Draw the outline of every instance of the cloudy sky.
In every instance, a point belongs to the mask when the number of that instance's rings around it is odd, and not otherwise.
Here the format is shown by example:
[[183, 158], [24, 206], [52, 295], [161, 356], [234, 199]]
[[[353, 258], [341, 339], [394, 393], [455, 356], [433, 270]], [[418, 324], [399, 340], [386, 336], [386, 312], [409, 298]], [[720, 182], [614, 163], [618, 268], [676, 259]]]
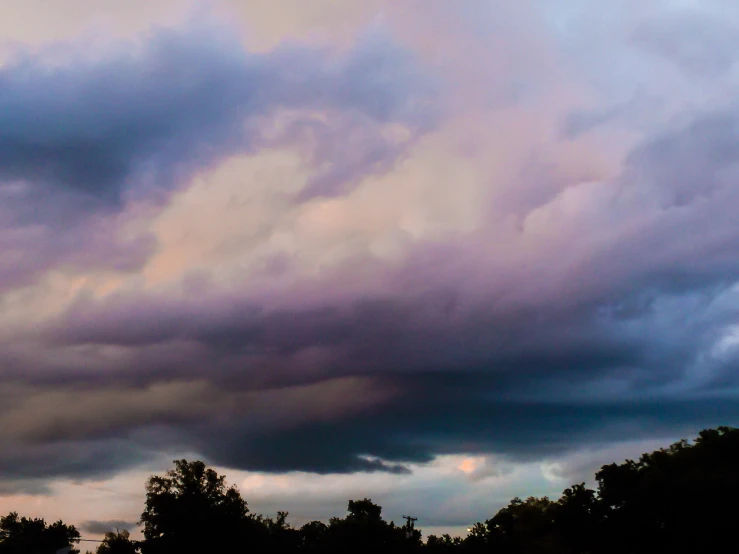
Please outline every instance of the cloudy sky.
[[294, 524], [344, 513], [347, 498], [371, 497], [396, 521], [410, 512], [425, 531], [462, 531], [470, 523], [489, 517], [514, 495], [556, 494], [573, 482], [588, 480], [601, 464], [630, 457], [714, 425], [739, 423], [739, 222], [739, 6], [728, 0], [516, 0], [214, 0], [206, 2], [171, 0], [0, 0], [0, 509], [75, 523], [92, 539], [111, 526], [129, 526], [142, 512], [146, 476], [168, 470], [174, 457], [202, 458], [228, 475], [257, 512], [289, 511]]

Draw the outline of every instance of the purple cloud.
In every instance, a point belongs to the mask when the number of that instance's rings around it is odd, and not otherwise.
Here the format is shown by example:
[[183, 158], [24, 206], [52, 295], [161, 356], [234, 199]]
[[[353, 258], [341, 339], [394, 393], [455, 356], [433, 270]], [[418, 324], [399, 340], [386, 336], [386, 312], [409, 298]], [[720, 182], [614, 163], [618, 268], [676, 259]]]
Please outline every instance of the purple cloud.
[[[294, 44], [261, 55], [245, 51], [235, 30], [210, 22], [176, 29], [155, 28], [140, 41], [95, 45], [100, 50], [91, 56], [85, 43], [69, 45], [70, 59], [53, 63], [42, 54], [19, 53], [0, 69], [0, 222], [1, 233], [0, 291], [17, 286], [46, 269], [59, 266], [136, 271], [156, 248], [152, 235], [122, 239], [116, 214], [127, 200], [165, 203], [170, 191], [188, 184], [191, 177], [232, 154], [250, 154], [269, 145], [262, 128], [277, 109], [311, 110], [332, 109], [336, 122], [324, 124], [321, 138], [305, 145], [315, 166], [342, 153], [328, 176], [318, 175], [303, 197], [347, 191], [356, 184], [356, 174], [387, 171], [408, 145], [391, 143], [379, 132], [382, 124], [391, 123], [409, 127], [411, 134], [421, 134], [433, 126], [433, 82], [415, 60], [387, 36], [370, 37], [345, 55]], [[324, 137], [339, 133], [356, 135], [355, 151], [328, 147]], [[366, 144], [372, 144], [372, 155], [362, 153]]]
[[[508, 81], [524, 76], [534, 94], [497, 103], [477, 87], [509, 90], [496, 76], [473, 79], [482, 69], [460, 54], [470, 88], [458, 85], [459, 105], [432, 106], [448, 74], [431, 79], [421, 62], [383, 36], [371, 35], [344, 53], [287, 44], [263, 55], [246, 52], [236, 37], [210, 27], [155, 31], [132, 53], [114, 48], [91, 61], [73, 61], [53, 70], [34, 56], [0, 69], [0, 192], [8, 201], [1, 206], [0, 290], [18, 290], [50, 268], [106, 269], [135, 276], [115, 291], [100, 295], [84, 287], [54, 315], [22, 328], [0, 350], [7, 401], [0, 409], [0, 430], [13, 447], [0, 460], [0, 468], [24, 467], [23, 477], [96, 475], [135, 464], [157, 452], [194, 451], [221, 465], [262, 471], [405, 472], [409, 465], [452, 453], [497, 454], [520, 461], [560, 455], [584, 445], [646, 438], [737, 420], [736, 284], [739, 280], [738, 194], [735, 188], [738, 110], [733, 100], [707, 109], [686, 93], [664, 107], [665, 112], [636, 125], [634, 113], [645, 108], [622, 102], [623, 88], [587, 109], [574, 109], [581, 99], [609, 84], [611, 77], [551, 54], [571, 52], [562, 23], [524, 10], [504, 13], [557, 29], [540, 37], [561, 48], [538, 52], [522, 22], [508, 29], [491, 26], [525, 60]], [[137, 201], [165, 211], [171, 196], [226, 157], [286, 148], [307, 162], [303, 188], [268, 213], [262, 234], [233, 265], [248, 268], [229, 274], [215, 261], [202, 279], [182, 273], [163, 284], [151, 284], [139, 273], [157, 250], [154, 230], [123, 241], [121, 230]], [[300, 241], [305, 216], [340, 236], [326, 247], [350, 254], [310, 258], [323, 245]], [[345, 233], [405, 237], [394, 258], [362, 245], [341, 249], [354, 238]], [[386, 174], [409, 160], [429, 169], [384, 185], [360, 186], [370, 175]], [[717, 55], [711, 74], [718, 80], [730, 73], [730, 57], [721, 41], [707, 45], [697, 57]], [[466, 199], [471, 225], [444, 221], [447, 206], [431, 202], [448, 191], [446, 203]], [[645, 97], [659, 99], [670, 93], [645, 73]], [[601, 149], [606, 170], [579, 171]], [[614, 34], [633, 48], [628, 17]], [[599, 133], [614, 132], [614, 151], [596, 142]], [[256, 276], [248, 264], [256, 258], [272, 269]], [[274, 206], [266, 202], [243, 216], [257, 217]], [[280, 110], [290, 112], [283, 128], [273, 120]], [[662, 32], [648, 21], [641, 36]], [[63, 407], [75, 394], [81, 398], [73, 410]], [[571, 87], [568, 78], [588, 74]], [[478, 148], [455, 149], [460, 141]]]

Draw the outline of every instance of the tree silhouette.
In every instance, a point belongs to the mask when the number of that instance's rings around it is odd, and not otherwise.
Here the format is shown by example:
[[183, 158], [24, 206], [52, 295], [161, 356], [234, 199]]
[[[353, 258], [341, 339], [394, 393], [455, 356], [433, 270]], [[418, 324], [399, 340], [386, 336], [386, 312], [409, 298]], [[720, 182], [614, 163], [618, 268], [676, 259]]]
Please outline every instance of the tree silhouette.
[[433, 535], [429, 536], [426, 543], [426, 551], [430, 554], [451, 554], [460, 550], [460, 546], [462, 545], [462, 540], [458, 537], [452, 537], [448, 534], [445, 534], [440, 537]]
[[121, 531], [111, 532], [106, 533], [104, 540], [99, 546], [96, 551], [96, 554], [136, 554], [138, 549], [134, 542], [130, 538], [130, 533], [125, 529]]
[[503, 508], [492, 518], [485, 522], [486, 536], [486, 541], [494, 551], [511, 552], [522, 552], [553, 553], [563, 551], [555, 531], [555, 522], [556, 504], [546, 497], [541, 498], [529, 497], [524, 501], [519, 498], [514, 498], [507, 507]]
[[[44, 519], [20, 517], [17, 512], [12, 512], [5, 516], [0, 518], [0, 554], [45, 554], [54, 553], [58, 550], [68, 546], [72, 546], [76, 540], [80, 538], [79, 533], [74, 526], [67, 526], [60, 520], [48, 526]], [[80, 551], [72, 549], [71, 553], [76, 554]]]
[[722, 545], [734, 541], [734, 522], [739, 511], [733, 501], [739, 492], [739, 430], [725, 427], [702, 431], [693, 445], [683, 440], [634, 460], [603, 466], [596, 475], [598, 490], [593, 491], [580, 484], [565, 490], [559, 500], [553, 502], [546, 498], [515, 499], [492, 518], [473, 527], [460, 547], [464, 553], [493, 552], [500, 554], [546, 554], [552, 552], [571, 554], [662, 553], [681, 554], [722, 551]]
[[291, 552], [296, 550], [301, 544], [301, 535], [299, 531], [291, 526], [287, 521], [288, 512], [279, 511], [276, 518], [264, 517], [260, 515], [249, 515], [247, 523], [248, 535], [248, 541], [251, 546], [261, 552]]
[[147, 493], [145, 509], [141, 516], [145, 541], [142, 547], [143, 554], [196, 553], [214, 552], [236, 542], [245, 540], [248, 510], [247, 505], [236, 488], [226, 486], [225, 479], [200, 461], [190, 462], [180, 460], [175, 462], [175, 469], [170, 471], [164, 476], [151, 476], [146, 487]]
[[559, 543], [564, 552], [572, 552], [577, 553], [593, 551], [593, 545], [598, 543], [602, 532], [602, 523], [604, 519], [604, 513], [596, 494], [593, 490], [587, 488], [584, 483], [580, 483], [564, 490], [561, 497], [553, 507], [554, 526], [553, 531], [559, 536]]
[[416, 530], [408, 537], [404, 528], [395, 526], [394, 522], [387, 522], [382, 519], [382, 508], [366, 498], [362, 500], [350, 500], [347, 507], [348, 514], [344, 519], [332, 518], [326, 533], [326, 548], [328, 552], [355, 552], [359, 553], [380, 552], [410, 552], [420, 547], [421, 533]]
[[637, 461], [629, 460], [619, 465], [613, 464], [603, 467], [597, 474], [599, 498], [606, 512], [604, 531], [609, 545], [608, 552], [616, 552], [625, 548], [634, 553], [668, 550], [673, 553], [692, 552], [718, 552], [727, 539], [732, 539], [737, 513], [734, 500], [739, 492], [739, 430], [725, 427], [702, 431], [693, 445], [684, 440], [649, 454], [645, 454]]
[[321, 521], [313, 521], [300, 528], [299, 533], [299, 547], [301, 551], [310, 552], [321, 552], [327, 548], [328, 533], [329, 527]]

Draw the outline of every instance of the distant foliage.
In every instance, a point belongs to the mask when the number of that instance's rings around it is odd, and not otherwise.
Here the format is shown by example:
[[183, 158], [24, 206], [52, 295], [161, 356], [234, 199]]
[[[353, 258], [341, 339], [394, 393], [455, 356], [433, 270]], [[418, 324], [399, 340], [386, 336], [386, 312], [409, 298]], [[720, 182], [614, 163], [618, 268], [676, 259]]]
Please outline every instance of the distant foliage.
[[[72, 526], [65, 525], [61, 520], [48, 526], [44, 519], [20, 517], [16, 512], [12, 512], [6, 516], [0, 518], [0, 554], [52, 554], [65, 547], [73, 545], [75, 540], [80, 538], [79, 532]], [[79, 550], [71, 549], [70, 553], [79, 554]]]
[[[634, 460], [604, 466], [596, 475], [598, 485], [596, 491], [579, 484], [566, 489], [557, 501], [544, 497], [515, 498], [488, 520], [474, 524], [465, 538], [430, 535], [424, 545], [419, 530], [383, 520], [381, 507], [367, 499], [349, 501], [345, 518], [331, 518], [328, 523], [314, 521], [295, 529], [287, 522], [288, 512], [279, 512], [275, 518], [252, 514], [237, 489], [226, 485], [225, 478], [201, 462], [175, 461], [175, 468], [163, 476], [152, 476], [146, 484], [147, 498], [141, 521], [144, 527], [144, 541], [132, 541], [127, 531], [109, 532], [96, 554], [314, 553], [319, 554], [369, 553], [488, 554], [678, 554], [737, 551], [732, 525], [739, 514], [734, 498], [739, 491], [739, 429], [724, 427], [701, 432], [693, 444], [684, 440]], [[23, 518], [14, 512], [0, 519], [0, 554], [54, 554], [58, 549], [74, 544], [80, 533], [60, 521], [48, 526], [43, 520]]]
[[134, 542], [130, 538], [130, 533], [126, 530], [111, 532], [106, 533], [103, 543], [96, 549], [96, 554], [136, 554], [138, 549]]

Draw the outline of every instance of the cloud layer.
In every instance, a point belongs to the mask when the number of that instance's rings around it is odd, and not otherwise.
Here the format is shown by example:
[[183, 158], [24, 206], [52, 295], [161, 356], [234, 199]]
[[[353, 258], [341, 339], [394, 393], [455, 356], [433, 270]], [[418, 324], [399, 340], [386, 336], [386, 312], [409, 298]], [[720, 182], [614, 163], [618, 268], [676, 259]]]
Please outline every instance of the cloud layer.
[[[16, 52], [0, 69], [0, 393], [1, 474], [15, 490], [35, 491], [45, 478], [105, 476], [173, 453], [190, 452], [221, 466], [251, 471], [332, 473], [383, 472], [401, 476], [443, 455], [498, 456], [521, 464], [632, 440], [678, 435], [739, 419], [736, 378], [739, 229], [736, 224], [739, 120], [732, 40], [739, 12], [727, 5], [732, 17], [655, 2], [648, 8], [603, 14], [572, 0], [554, 14], [537, 2], [459, 6], [402, 2], [377, 18], [344, 21], [352, 30], [350, 44], [287, 40], [273, 48], [250, 51], [236, 26], [225, 26], [212, 16], [152, 29], [125, 41], [86, 39]], [[695, 47], [673, 48], [687, 37]], [[496, 471], [469, 467], [485, 477]]]

